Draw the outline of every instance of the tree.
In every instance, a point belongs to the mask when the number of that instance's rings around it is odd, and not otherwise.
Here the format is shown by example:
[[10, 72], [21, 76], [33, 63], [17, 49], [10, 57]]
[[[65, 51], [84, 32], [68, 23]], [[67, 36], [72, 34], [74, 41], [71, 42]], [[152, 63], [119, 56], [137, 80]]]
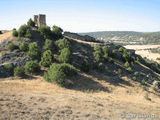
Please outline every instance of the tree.
[[49, 50], [48, 50], [43, 53], [43, 57], [41, 58], [40, 65], [46, 67], [48, 67], [52, 64], [53, 60], [53, 56], [51, 51]]
[[130, 65], [127, 60], [124, 65], [127, 69]]
[[13, 30], [12, 34], [15, 38], [16, 36], [17, 38], [18, 34], [17, 30]]
[[9, 43], [8, 45], [8, 49], [12, 51], [19, 48], [18, 47], [18, 46], [13, 43]]
[[21, 77], [25, 76], [24, 75], [24, 69], [19, 66], [17, 66], [14, 70], [14, 76]]
[[40, 71], [40, 67], [38, 61], [36, 60], [34, 61], [30, 61], [26, 62], [25, 66], [24, 67], [25, 73], [28, 74], [36, 73]]
[[95, 61], [98, 62], [102, 61], [102, 52], [100, 46], [95, 46], [94, 49], [94, 53], [93, 53]]
[[28, 56], [34, 59], [39, 59], [40, 57], [41, 52], [40, 48], [37, 43], [30, 43], [29, 46], [29, 50], [27, 54], [28, 54]]
[[32, 36], [32, 35], [29, 29], [27, 29], [25, 36], [27, 38], [31, 38]]
[[55, 40], [62, 38], [62, 34], [63, 30], [59, 27], [54, 25], [52, 29], [52, 31], [54, 39], [57, 39]]
[[53, 51], [55, 46], [54, 45], [53, 41], [49, 39], [46, 39], [45, 42], [44, 48], [45, 50], [49, 50]]
[[58, 58], [60, 62], [65, 63], [66, 63], [70, 62], [71, 52], [68, 48], [63, 48], [65, 49], [62, 49], [60, 54]]
[[33, 27], [35, 26], [35, 22], [30, 18], [28, 22], [27, 23], [28, 26]]
[[27, 44], [24, 42], [20, 44], [19, 49], [24, 52], [26, 52], [28, 49], [28, 44]]
[[103, 55], [104, 59], [108, 59], [108, 47], [104, 46], [103, 48], [102, 46]]
[[52, 33], [50, 29], [50, 27], [46, 26], [40, 26], [38, 29], [38, 30], [42, 36], [46, 39], [52, 39]]
[[66, 86], [66, 81], [67, 83], [66, 79], [67, 77], [72, 76], [76, 74], [76, 68], [73, 66], [69, 64], [64, 63], [62, 64], [53, 63], [50, 67], [47, 73], [44, 74], [44, 78], [46, 81], [55, 83], [61, 86]]
[[18, 32], [18, 36], [21, 37], [25, 37], [25, 35], [27, 31], [28, 27], [27, 25], [23, 25], [19, 28]]
[[71, 46], [71, 45], [70, 41], [65, 38], [61, 39], [60, 38], [57, 42], [56, 40], [56, 45], [60, 51], [61, 50], [64, 48], [70, 48]]

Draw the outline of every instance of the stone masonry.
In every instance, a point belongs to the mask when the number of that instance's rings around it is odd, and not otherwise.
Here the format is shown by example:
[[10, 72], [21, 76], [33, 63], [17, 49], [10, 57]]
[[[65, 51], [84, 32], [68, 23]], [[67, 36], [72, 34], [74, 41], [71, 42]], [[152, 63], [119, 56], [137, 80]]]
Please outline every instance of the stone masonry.
[[42, 26], [46, 26], [46, 15], [42, 14], [38, 14], [40, 15], [34, 15], [34, 19], [35, 25], [39, 27]]

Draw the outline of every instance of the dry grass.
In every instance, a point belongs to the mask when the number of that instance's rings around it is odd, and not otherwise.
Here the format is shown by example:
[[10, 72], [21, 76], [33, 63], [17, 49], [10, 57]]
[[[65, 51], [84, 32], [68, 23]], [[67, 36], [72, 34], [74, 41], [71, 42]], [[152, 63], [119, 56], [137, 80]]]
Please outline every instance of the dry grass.
[[[160, 116], [158, 109], [160, 108], [160, 98], [152, 93], [148, 93], [149, 98], [151, 98], [151, 102], [143, 98], [146, 94], [146, 90], [144, 92], [139, 84], [125, 77], [124, 76], [124, 81], [129, 81], [133, 86], [123, 85], [115, 86], [106, 82], [102, 79], [103, 80], [97, 80], [97, 78], [92, 77], [93, 81], [98, 81], [102, 85], [109, 88], [111, 92], [98, 91], [94, 92], [84, 92], [76, 90], [68, 89], [57, 86], [57, 85], [45, 82], [42, 77], [38, 76], [34, 76], [35, 78], [31, 80], [21, 79], [13, 79], [11, 78], [1, 79], [0, 86], [0, 95], [10, 95], [12, 94], [16, 96], [19, 102], [23, 102], [28, 107], [25, 109], [33, 109], [34, 113], [38, 108], [31, 108], [33, 107], [29, 102], [29, 97], [33, 97], [36, 99], [31, 101], [37, 104], [41, 108], [46, 109], [46, 107], [50, 107], [51, 109], [55, 109], [60, 112], [56, 114], [62, 114], [61, 112], [69, 109], [73, 112], [67, 116], [71, 117], [67, 117], [65, 112], [63, 113], [63, 117], [59, 116], [58, 118], [54, 112], [51, 116], [58, 119], [69, 119], [75, 116], [80, 119], [88, 119], [94, 117], [93, 119], [99, 119], [95, 117], [106, 119], [119, 120], [121, 113], [128, 114], [126, 113], [149, 114], [155, 114]], [[44, 98], [48, 102], [41, 103], [38, 99]], [[22, 97], [18, 97], [20, 93]], [[6, 110], [10, 108], [5, 107]], [[15, 110], [19, 108], [14, 108]]]

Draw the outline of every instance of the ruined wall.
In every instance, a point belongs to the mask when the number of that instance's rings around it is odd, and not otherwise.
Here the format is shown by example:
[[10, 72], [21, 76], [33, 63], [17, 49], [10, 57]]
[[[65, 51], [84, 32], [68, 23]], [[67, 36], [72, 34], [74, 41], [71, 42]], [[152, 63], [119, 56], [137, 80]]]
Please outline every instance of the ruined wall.
[[34, 19], [35, 25], [39, 27], [42, 26], [46, 26], [46, 15], [40, 14], [38, 15], [34, 15]]

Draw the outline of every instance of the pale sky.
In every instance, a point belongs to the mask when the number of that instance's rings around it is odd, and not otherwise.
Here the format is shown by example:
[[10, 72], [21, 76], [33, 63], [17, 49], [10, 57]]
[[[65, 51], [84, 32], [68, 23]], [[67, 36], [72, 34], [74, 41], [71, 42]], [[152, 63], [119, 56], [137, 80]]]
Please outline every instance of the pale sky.
[[24, 0], [0, 0], [0, 30], [18, 28], [23, 24], [27, 22], [29, 18], [33, 18], [33, 14], [46, 14], [47, 25], [51, 26], [56, 25], [62, 27], [63, 31], [78, 32], [82, 32], [105, 31], [136, 31], [149, 32], [160, 31], [160, 0]]

